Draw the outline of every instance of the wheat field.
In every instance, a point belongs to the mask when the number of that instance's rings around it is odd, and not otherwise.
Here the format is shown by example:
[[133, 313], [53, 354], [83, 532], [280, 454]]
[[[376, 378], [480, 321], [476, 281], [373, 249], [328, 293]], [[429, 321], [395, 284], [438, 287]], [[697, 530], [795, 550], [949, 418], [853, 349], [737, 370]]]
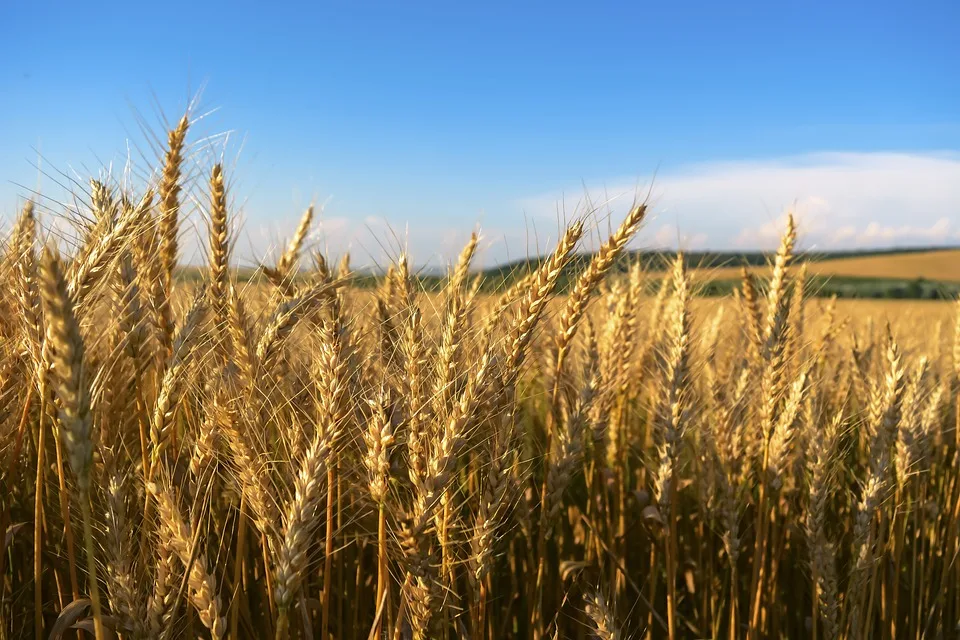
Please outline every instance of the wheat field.
[[[471, 263], [479, 239], [473, 235], [437, 294], [421, 292], [407, 255], [399, 255], [373, 293], [353, 289], [348, 255], [335, 264], [305, 247], [314, 211], [308, 210], [285, 250], [250, 283], [239, 283], [230, 259], [236, 241], [223, 167], [186, 167], [187, 117], [172, 129], [157, 177], [143, 194], [92, 180], [83, 215], [72, 217], [77, 243], [55, 242], [37, 206], [27, 203], [4, 243], [0, 272], [0, 532], [0, 638], [473, 638], [957, 638], [960, 615], [960, 474], [958, 468], [960, 305], [944, 303], [908, 305], [806, 299], [805, 269], [791, 264], [797, 231], [791, 217], [768, 276], [747, 275], [734, 297], [701, 299], [680, 255], [652, 297], [640, 267], [615, 276], [613, 266], [642, 225], [647, 206], [637, 203], [565, 294], [553, 288], [587, 230], [582, 219], [570, 221], [553, 251], [520, 280], [492, 295], [481, 294]], [[208, 260], [200, 287], [177, 279], [185, 175], [203, 174]]]

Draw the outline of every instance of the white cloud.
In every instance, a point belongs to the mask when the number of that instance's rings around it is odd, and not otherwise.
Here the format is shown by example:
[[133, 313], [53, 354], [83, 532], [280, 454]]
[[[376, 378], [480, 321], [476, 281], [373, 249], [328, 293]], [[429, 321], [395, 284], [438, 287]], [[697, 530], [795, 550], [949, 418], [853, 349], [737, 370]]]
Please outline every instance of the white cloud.
[[694, 250], [704, 248], [708, 239], [706, 234], [701, 233], [693, 234], [683, 233], [676, 225], [670, 224], [662, 224], [653, 236], [653, 247], [659, 249], [673, 249]]
[[[714, 248], [769, 248], [776, 245], [783, 226], [783, 213], [792, 209], [799, 223], [802, 244], [807, 247], [834, 248], [947, 243], [958, 237], [956, 220], [960, 220], [960, 153], [874, 153], [830, 152], [761, 161], [702, 164], [658, 175], [651, 191], [652, 217], [638, 242], [641, 247], [662, 245], [668, 233], [673, 234], [672, 244], [676, 244], [677, 233], [702, 240], [702, 245]], [[635, 180], [609, 180], [603, 186], [587, 187], [591, 193], [620, 194], [613, 207], [619, 215], [630, 205], [635, 191]], [[531, 214], [550, 215], [557, 209], [558, 194], [545, 194], [520, 200], [519, 204]]]
[[883, 225], [877, 222], [870, 222], [859, 236], [862, 242], [869, 242], [877, 240], [896, 242], [904, 240], [909, 241], [919, 241], [934, 244], [946, 242], [950, 238], [953, 224], [944, 216], [928, 227], [906, 224], [897, 226]]

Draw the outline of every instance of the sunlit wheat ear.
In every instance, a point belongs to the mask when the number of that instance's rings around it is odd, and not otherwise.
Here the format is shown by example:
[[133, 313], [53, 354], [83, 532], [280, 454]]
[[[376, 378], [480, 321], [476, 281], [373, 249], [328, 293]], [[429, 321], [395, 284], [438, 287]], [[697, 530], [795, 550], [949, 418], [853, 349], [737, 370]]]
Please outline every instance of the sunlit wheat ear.
[[506, 364], [507, 375], [506, 386], [510, 387], [515, 383], [526, 355], [527, 347], [532, 339], [534, 330], [543, 312], [548, 299], [555, 287], [558, 279], [584, 232], [584, 225], [582, 221], [576, 221], [566, 229], [555, 250], [548, 259], [535, 273], [534, 277], [527, 287], [518, 310], [513, 330], [513, 338]]
[[37, 258], [34, 246], [36, 238], [36, 223], [34, 202], [27, 200], [18, 219], [9, 242], [9, 250], [13, 260], [14, 280], [14, 287], [18, 304], [17, 315], [23, 327], [26, 345], [35, 359], [39, 357], [43, 331], [40, 314], [40, 299], [37, 281]]
[[96, 221], [95, 227], [108, 228], [115, 223], [120, 209], [119, 204], [111, 189], [104, 183], [98, 180], [92, 179], [90, 182], [90, 196], [92, 212]]
[[790, 319], [793, 324], [791, 331], [793, 338], [798, 344], [795, 348], [802, 346], [806, 327], [805, 323], [806, 317], [806, 307], [804, 303], [806, 299], [806, 289], [809, 285], [808, 280], [808, 263], [804, 262], [798, 268], [795, 276], [792, 281], [792, 286], [790, 303]]
[[663, 508], [668, 505], [675, 476], [687, 418], [687, 386], [689, 370], [689, 355], [691, 340], [691, 322], [689, 312], [689, 283], [681, 253], [674, 263], [672, 283], [674, 295], [671, 305], [668, 333], [664, 348], [663, 389], [657, 419], [660, 442], [659, 466], [655, 474], [655, 489]]
[[210, 197], [209, 216], [210, 220], [208, 262], [210, 272], [208, 289], [210, 302], [219, 328], [226, 326], [226, 302], [228, 298], [229, 275], [228, 270], [230, 249], [228, 231], [226, 186], [222, 166], [218, 164], [213, 167], [209, 183]]
[[773, 429], [769, 445], [768, 478], [771, 485], [775, 490], [779, 490], [783, 483], [783, 478], [796, 434], [804, 395], [807, 391], [807, 372], [802, 370], [789, 388], [776, 424]]
[[[316, 278], [321, 281], [329, 280], [331, 273], [327, 260], [324, 254], [318, 250], [314, 250], [312, 254], [313, 260], [313, 266], [316, 273]], [[282, 292], [293, 291], [294, 287], [291, 283], [283, 281], [280, 277], [280, 272], [276, 269], [265, 269], [266, 274], [274, 286], [278, 287]]]
[[93, 452], [91, 433], [90, 398], [84, 366], [84, 345], [74, 313], [67, 286], [62, 274], [60, 260], [52, 249], [48, 247], [43, 250], [40, 268], [40, 291], [43, 302], [46, 338], [50, 346], [49, 352], [55, 391], [60, 401], [59, 422], [71, 467], [82, 493], [87, 493], [90, 487]]
[[926, 400], [926, 406], [921, 411], [916, 455], [922, 471], [930, 471], [931, 457], [936, 443], [935, 439], [937, 426], [941, 419], [941, 410], [948, 396], [948, 386], [942, 382], [937, 384], [933, 391]]
[[888, 324], [887, 331], [884, 367], [881, 373], [881, 378], [876, 386], [869, 411], [870, 428], [873, 439], [870, 449], [870, 462], [877, 460], [885, 453], [889, 453], [890, 446], [894, 443], [898, 426], [902, 417], [902, 403], [905, 390], [905, 377], [906, 371], [903, 365], [903, 356], [898, 343], [894, 338]]
[[274, 540], [280, 518], [280, 514], [273, 496], [273, 488], [261, 457], [250, 445], [247, 424], [242, 410], [235, 402], [221, 408], [223, 413], [221, 426], [225, 445], [230, 454], [231, 467], [237, 488], [244, 498], [251, 515], [251, 519], [259, 532], [266, 537], [268, 544]]
[[61, 268], [59, 259], [52, 248], [45, 247], [40, 266], [40, 293], [43, 304], [46, 329], [46, 347], [43, 352], [50, 357], [48, 364], [54, 376], [54, 386], [59, 403], [59, 428], [71, 468], [76, 478], [82, 515], [91, 605], [96, 638], [102, 640], [105, 636], [99, 594], [91, 509], [91, 495], [93, 448], [91, 429], [90, 394], [84, 360], [84, 345], [74, 313], [74, 307]]
[[343, 424], [350, 410], [350, 399], [347, 394], [350, 373], [348, 369], [349, 362], [345, 359], [343, 339], [343, 334], [334, 331], [334, 327], [324, 324], [319, 327], [318, 332], [320, 337], [316, 363], [313, 373], [317, 385], [316, 408], [323, 429], [327, 430], [332, 442], [340, 437]]
[[[493, 435], [488, 445], [489, 466], [482, 480], [482, 489], [471, 542], [472, 552], [471, 560], [472, 578], [476, 583], [483, 581], [490, 571], [493, 560], [494, 551], [505, 515], [506, 506], [510, 499], [510, 468], [513, 451], [511, 449], [511, 435], [513, 416], [512, 412], [504, 412], [500, 417], [499, 431]], [[478, 589], [476, 599], [480, 596]]]
[[653, 473], [653, 486], [663, 516], [666, 520], [665, 553], [666, 566], [668, 635], [675, 638], [677, 618], [676, 572], [678, 568], [677, 517], [681, 454], [692, 407], [689, 382], [690, 352], [692, 342], [689, 306], [690, 285], [685, 266], [685, 260], [682, 253], [677, 256], [673, 269], [672, 284], [674, 294], [670, 309], [669, 328], [664, 342], [662, 387], [655, 417], [659, 442], [658, 451], [658, 464]]
[[492, 336], [494, 331], [503, 319], [503, 313], [520, 298], [529, 287], [538, 272], [535, 269], [514, 280], [500, 295], [495, 302], [487, 312], [483, 327], [480, 333], [483, 336]]
[[562, 367], [562, 362], [572, 342], [587, 306], [589, 299], [596, 287], [616, 261], [639, 228], [646, 215], [647, 209], [646, 205], [642, 203], [632, 207], [618, 229], [613, 233], [594, 255], [586, 269], [578, 278], [568, 298], [567, 303], [560, 317], [560, 326], [555, 339], [558, 351], [558, 365]]
[[891, 469], [890, 451], [901, 415], [901, 405], [904, 388], [904, 374], [899, 347], [887, 326], [885, 366], [874, 394], [869, 417], [872, 424], [872, 440], [870, 444], [867, 474], [863, 481], [853, 526], [853, 541], [854, 557], [848, 587], [850, 602], [847, 621], [853, 638], [861, 635], [865, 622], [862, 618], [868, 574], [876, 552], [876, 537], [873, 525], [875, 515], [886, 499], [891, 482]]
[[[196, 434], [193, 451], [189, 465], [190, 472], [196, 481], [201, 480], [205, 470], [216, 459], [220, 434], [220, 424], [226, 419], [221, 399], [215, 397], [208, 401], [209, 406]], [[220, 391], [213, 391], [214, 396], [218, 395]]]
[[171, 547], [162, 539], [154, 548], [154, 558], [153, 591], [149, 599], [147, 612], [149, 626], [154, 637], [158, 637], [173, 625], [175, 615], [174, 604], [177, 598], [177, 586], [179, 582], [179, 576], [177, 572], [175, 553]]
[[131, 531], [128, 525], [125, 483], [119, 472], [110, 475], [106, 491], [106, 509], [104, 510], [105, 570], [108, 593], [112, 612], [119, 617], [124, 626], [130, 629], [136, 637], [144, 633], [144, 617], [147, 611], [140, 600], [136, 578], [133, 572]]
[[410, 465], [415, 474], [423, 462], [416, 458], [424, 455], [423, 449], [431, 434], [426, 423], [427, 396], [431, 388], [426, 382], [429, 373], [423, 327], [423, 316], [418, 301], [418, 287], [409, 271], [409, 265], [406, 255], [400, 255], [395, 272], [393, 290], [398, 293], [392, 302], [399, 343], [394, 355], [399, 375], [398, 386], [404, 412], [403, 420], [407, 434], [408, 452], [412, 457]]
[[793, 252], [797, 236], [797, 232], [793, 216], [789, 214], [787, 218], [787, 226], [780, 243], [773, 266], [773, 270], [767, 295], [767, 311], [763, 331], [763, 355], [768, 361], [777, 356], [784, 342], [784, 334], [788, 322], [789, 306], [786, 291], [789, 264], [793, 257]]
[[390, 454], [394, 439], [393, 425], [387, 413], [387, 400], [382, 391], [379, 400], [369, 402], [372, 414], [367, 430], [362, 434], [366, 445], [366, 453], [364, 457], [364, 464], [367, 470], [368, 488], [371, 498], [378, 506], [385, 502], [389, 485], [390, 461]]
[[113, 281], [114, 287], [113, 292], [118, 324], [121, 334], [125, 337], [127, 354], [137, 365], [141, 367], [141, 358], [146, 347], [147, 335], [146, 321], [141, 293], [136, 271], [133, 260], [129, 253], [125, 253], [120, 259], [117, 268], [117, 276]]
[[431, 624], [435, 613], [434, 607], [437, 599], [437, 584], [433, 559], [428, 550], [423, 549], [427, 546], [424, 541], [430, 539], [426, 535], [416, 516], [411, 519], [406, 517], [398, 533], [399, 542], [403, 555], [405, 573], [401, 588], [404, 598], [404, 603], [408, 610], [409, 622], [414, 640], [424, 640], [430, 637]]
[[321, 361], [318, 379], [320, 386], [317, 403], [319, 421], [311, 443], [298, 464], [293, 484], [294, 492], [284, 507], [282, 528], [276, 550], [275, 593], [282, 624], [287, 624], [289, 610], [307, 569], [307, 556], [312, 535], [321, 519], [314, 517], [326, 495], [323, 491], [334, 491], [325, 483], [342, 431], [346, 410], [344, 406], [346, 383], [346, 371], [337, 337], [321, 324]]
[[341, 257], [337, 269], [337, 279], [346, 279], [350, 278], [352, 274], [350, 252], [345, 252]]
[[[817, 591], [817, 605], [822, 622], [824, 633], [827, 638], [837, 637], [839, 608], [836, 548], [834, 543], [828, 538], [827, 529], [829, 503], [839, 471], [837, 461], [839, 453], [836, 449], [844, 419], [842, 409], [827, 425], [823, 433], [812, 433], [809, 439], [810, 447], [807, 457], [807, 466], [809, 477], [809, 498], [804, 526], [809, 543], [811, 568]], [[814, 425], [808, 425], [807, 429], [814, 429]]]
[[376, 400], [369, 400], [371, 413], [367, 430], [362, 434], [367, 448], [363, 460], [367, 473], [367, 485], [370, 496], [377, 508], [377, 586], [376, 601], [378, 605], [386, 597], [390, 580], [389, 573], [387, 526], [387, 498], [390, 484], [391, 450], [394, 443], [394, 425], [388, 412], [390, 403], [385, 391], [381, 390]]
[[618, 640], [621, 636], [619, 632], [612, 612], [605, 598], [599, 590], [594, 590], [584, 594], [584, 609], [589, 619], [593, 632], [598, 640]]
[[240, 384], [245, 389], [251, 389], [257, 375], [257, 365], [255, 353], [255, 340], [246, 302], [235, 286], [231, 285], [229, 292], [227, 308], [227, 329], [230, 335], [231, 363], [237, 370]]
[[141, 224], [132, 243], [131, 250], [137, 275], [138, 284], [144, 295], [146, 315], [150, 332], [158, 348], [154, 354], [158, 361], [168, 356], [172, 348], [173, 333], [175, 329], [173, 312], [169, 298], [170, 291], [164, 280], [162, 265], [156, 258], [160, 250], [159, 245], [160, 241], [156, 218], [148, 213]]
[[559, 518], [564, 493], [569, 485], [582, 455], [583, 441], [583, 432], [593, 397], [581, 399], [580, 405], [573, 414], [565, 418], [563, 427], [557, 431], [555, 453], [549, 458], [546, 482], [545, 503], [543, 507], [546, 513], [547, 530], [542, 534], [551, 537], [553, 526]]
[[918, 463], [921, 459], [924, 438], [922, 422], [922, 416], [925, 409], [925, 403], [930, 394], [928, 377], [930, 365], [929, 361], [925, 356], [921, 356], [906, 382], [901, 403], [901, 418], [896, 428], [894, 465], [897, 488], [902, 491], [906, 485], [918, 471]]
[[745, 267], [741, 267], [741, 288], [737, 290], [743, 313], [746, 319], [745, 327], [750, 346], [759, 353], [763, 339], [761, 312], [759, 302], [759, 296], [754, 275]]
[[151, 418], [150, 426], [151, 454], [151, 469], [156, 465], [169, 443], [169, 433], [173, 426], [174, 414], [178, 405], [175, 401], [177, 392], [190, 361], [189, 356], [199, 337], [200, 327], [207, 309], [207, 301], [201, 289], [195, 298], [174, 341], [172, 353], [167, 363]]
[[224, 638], [226, 631], [226, 621], [223, 614], [215, 577], [208, 568], [204, 549], [200, 548], [195, 549], [196, 541], [189, 525], [186, 523], [171, 491], [164, 483], [151, 483], [147, 488], [156, 501], [159, 524], [159, 533], [163, 543], [173, 551], [187, 571], [187, 583], [190, 601], [196, 609], [201, 623], [210, 631], [213, 638]]
[[176, 127], [168, 132], [168, 143], [159, 188], [160, 207], [159, 218], [160, 252], [162, 283], [164, 290], [169, 292], [173, 281], [173, 272], [178, 260], [178, 250], [180, 210], [180, 199], [184, 144], [189, 126], [189, 121], [186, 113], [179, 121]]
[[314, 215], [314, 208], [311, 204], [305, 211], [294, 233], [285, 250], [280, 257], [277, 262], [275, 270], [280, 276], [283, 281], [289, 279], [298, 263], [304, 242], [308, 234]]
[[265, 326], [256, 344], [255, 359], [258, 368], [257, 375], [272, 369], [279, 357], [285, 340], [290, 335], [301, 319], [311, 314], [333, 295], [339, 283], [325, 283], [311, 288], [293, 298], [287, 299], [279, 303]]
[[278, 608], [284, 613], [291, 605], [307, 568], [307, 555], [311, 536], [320, 520], [312, 516], [319, 508], [324, 497], [324, 482], [332, 444], [336, 434], [321, 426], [299, 464], [294, 483], [294, 494], [284, 511], [281, 539], [277, 547], [276, 574], [276, 599]]
[[475, 232], [461, 252], [458, 262], [446, 286], [446, 306], [434, 390], [434, 400], [437, 405], [434, 412], [439, 414], [448, 406], [453, 396], [454, 388], [461, 380], [463, 376], [457, 374], [469, 302], [465, 288], [471, 262], [476, 251], [479, 236]]
[[68, 293], [76, 306], [84, 305], [90, 295], [103, 280], [114, 260], [132, 240], [140, 224], [143, 213], [152, 205], [153, 197], [152, 191], [147, 191], [135, 207], [124, 210], [117, 220], [82, 247], [80, 252], [73, 260], [66, 275]]

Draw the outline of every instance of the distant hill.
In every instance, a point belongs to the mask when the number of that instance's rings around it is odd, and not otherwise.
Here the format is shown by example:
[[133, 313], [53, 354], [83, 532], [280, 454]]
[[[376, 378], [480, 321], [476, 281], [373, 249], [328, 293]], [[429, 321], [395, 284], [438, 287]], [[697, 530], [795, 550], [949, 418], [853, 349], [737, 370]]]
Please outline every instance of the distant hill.
[[[811, 294], [821, 296], [921, 299], [951, 299], [960, 296], [960, 248], [908, 248], [858, 251], [808, 252], [797, 255], [794, 264], [807, 263]], [[761, 278], [767, 276], [774, 253], [770, 252], [733, 252], [696, 251], [684, 253], [685, 262], [692, 273], [699, 295], [728, 295], [739, 285], [742, 267]], [[510, 262], [480, 271], [482, 291], [499, 292], [537, 266], [543, 257], [539, 257]], [[677, 254], [669, 251], [635, 251], [624, 254], [614, 266], [613, 271], [624, 272], [637, 261], [649, 272], [651, 289], [659, 285], [659, 274], [672, 263]], [[576, 254], [558, 279], [558, 291], [565, 291], [593, 257], [592, 253]], [[434, 272], [419, 274], [420, 285], [429, 292], [443, 288], [445, 274]], [[354, 273], [353, 285], [364, 288], [376, 286], [382, 275], [371, 270]], [[205, 276], [202, 267], [184, 267], [176, 273], [181, 280], [198, 281]], [[244, 282], [259, 277], [255, 269], [243, 268], [237, 270], [237, 279]]]
[[[952, 298], [960, 295], [960, 249], [923, 247], [852, 251], [808, 252], [797, 255], [794, 264], [808, 263], [811, 289], [815, 295], [848, 297], [895, 298]], [[724, 252], [694, 251], [684, 253], [685, 264], [691, 269], [703, 295], [727, 295], [738, 285], [743, 267], [761, 277], [768, 273], [774, 252]], [[625, 254], [614, 268], [622, 272], [638, 261], [649, 273], [662, 271], [675, 259], [676, 253], [667, 251], [636, 251]], [[515, 261], [483, 271], [490, 288], [503, 287], [529, 271], [540, 259]], [[584, 268], [593, 254], [578, 254], [562, 274], [559, 284], [561, 289]]]
[[[894, 277], [891, 271], [901, 267], [908, 268], [909, 274], [901, 277], [920, 277], [960, 281], [960, 248], [930, 247], [911, 248], [886, 248], [882, 249], [806, 252], [796, 255], [795, 263], [809, 262], [818, 264], [817, 273], [832, 272], [864, 277]], [[684, 253], [685, 263], [689, 269], [707, 269], [715, 271], [719, 277], [738, 276], [741, 267], [765, 267], [771, 263], [776, 252], [691, 251]], [[649, 271], [658, 271], [672, 263], [676, 256], [676, 251], [644, 250], [625, 253], [618, 266], [621, 270], [638, 261]], [[532, 265], [539, 263], [542, 257], [511, 261], [485, 270], [484, 274], [491, 275], [524, 272]], [[592, 258], [593, 253], [583, 253], [576, 256], [570, 267], [577, 270]], [[954, 275], [949, 278], [940, 278], [937, 274], [939, 270], [945, 270]]]

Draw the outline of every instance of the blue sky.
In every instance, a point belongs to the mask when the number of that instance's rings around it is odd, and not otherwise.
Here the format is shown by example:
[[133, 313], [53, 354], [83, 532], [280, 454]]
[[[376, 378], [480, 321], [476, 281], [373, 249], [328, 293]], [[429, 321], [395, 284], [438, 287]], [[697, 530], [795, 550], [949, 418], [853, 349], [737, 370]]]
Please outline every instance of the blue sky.
[[[476, 224], [484, 231], [490, 261], [532, 252], [556, 235], [558, 208], [572, 216], [587, 194], [595, 205], [614, 199], [596, 215], [620, 214], [638, 188], [651, 192], [654, 214], [635, 245], [734, 248], [770, 245], [784, 210], [796, 207], [809, 247], [960, 243], [960, 2], [933, 2], [450, 3], [394, 2], [274, 3], [3, 3], [0, 7], [0, 214], [8, 221], [28, 187], [56, 193], [55, 180], [39, 175], [36, 165], [84, 179], [109, 162], [118, 176], [129, 154], [142, 171], [156, 158], [139, 123], [155, 134], [202, 89], [197, 115], [217, 109], [196, 125], [194, 163], [205, 169], [223, 152], [232, 170], [236, 211], [243, 224], [237, 258], [246, 260], [287, 235], [308, 202], [327, 203], [315, 241], [377, 260], [400, 242], [408, 244], [418, 263], [448, 257]], [[225, 152], [206, 136], [231, 131]], [[198, 257], [187, 240], [187, 259]]]

